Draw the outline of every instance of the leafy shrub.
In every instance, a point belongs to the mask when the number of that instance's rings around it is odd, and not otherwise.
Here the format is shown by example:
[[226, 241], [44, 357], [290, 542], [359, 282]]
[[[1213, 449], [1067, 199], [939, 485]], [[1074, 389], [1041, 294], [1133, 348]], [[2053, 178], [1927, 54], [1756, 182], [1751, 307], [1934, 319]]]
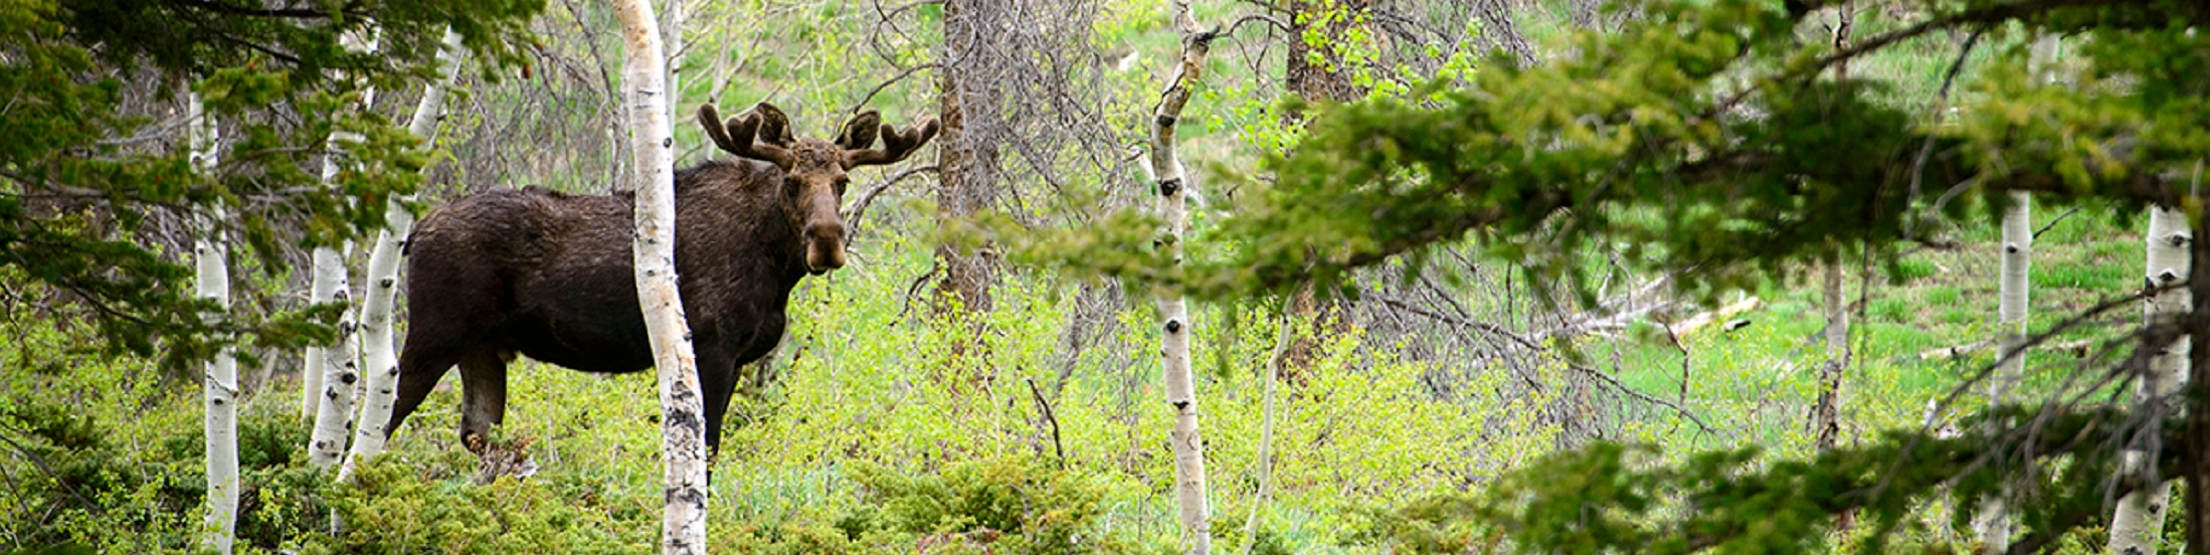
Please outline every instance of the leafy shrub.
[[992, 553], [1066, 553], [1071, 552], [1122, 553], [1119, 549], [1109, 549], [1091, 529], [1102, 512], [1105, 486], [1080, 474], [1054, 470], [1031, 456], [1004, 456], [955, 464], [936, 475], [908, 475], [877, 464], [863, 462], [853, 465], [852, 478], [864, 487], [870, 507], [839, 523], [849, 536], [879, 528], [923, 536], [921, 540], [949, 544], [993, 545]]
[[355, 486], [332, 488], [330, 503], [345, 529], [334, 537], [318, 535], [310, 537], [298, 551], [302, 555], [334, 553], [376, 554], [429, 552], [463, 554], [548, 553], [599, 554], [641, 554], [654, 552], [658, 531], [657, 512], [628, 511], [616, 505], [625, 501], [566, 497], [560, 494], [573, 487], [502, 477], [488, 485], [477, 486], [467, 479], [434, 479], [414, 468], [416, 463], [393, 457], [380, 457], [358, 468]]
[[[0, 438], [23, 429], [22, 438], [4, 442], [34, 470], [24, 473], [13, 500], [4, 525], [17, 532], [16, 545], [58, 549], [84, 548], [107, 552], [181, 552], [198, 545], [198, 519], [206, 492], [204, 469], [204, 426], [166, 425], [195, 419], [177, 418], [182, 411], [148, 411], [142, 421], [118, 418], [103, 411], [65, 403], [67, 385], [50, 383], [42, 395], [21, 395], [7, 399]], [[274, 549], [315, 526], [323, 510], [317, 483], [325, 482], [303, 460], [307, 430], [293, 415], [248, 408], [238, 422], [241, 495], [237, 533], [240, 548]], [[139, 533], [118, 534], [119, 528]]]

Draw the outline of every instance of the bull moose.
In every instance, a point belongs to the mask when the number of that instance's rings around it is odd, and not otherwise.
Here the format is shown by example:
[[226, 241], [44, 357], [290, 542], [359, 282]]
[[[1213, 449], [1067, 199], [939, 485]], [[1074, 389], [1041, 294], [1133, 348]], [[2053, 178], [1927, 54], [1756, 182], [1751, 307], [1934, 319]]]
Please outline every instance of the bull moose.
[[[459, 434], [468, 449], [482, 454], [490, 427], [502, 422], [506, 399], [506, 366], [517, 354], [588, 373], [629, 373], [651, 368], [654, 361], [633, 277], [633, 194], [577, 195], [534, 188], [485, 192], [454, 201], [426, 216], [408, 238], [410, 327], [400, 358], [395, 404], [384, 433], [393, 434], [448, 370], [458, 363], [464, 400]], [[844, 266], [844, 225], [838, 211], [851, 168], [900, 162], [934, 137], [939, 125], [933, 117], [900, 131], [871, 110], [851, 118], [835, 141], [792, 137], [786, 115], [764, 102], [749, 113], [723, 121], [710, 103], [699, 108], [699, 120], [714, 143], [740, 159], [709, 161], [675, 173], [675, 258], [682, 300], [692, 336], [704, 401], [708, 450], [718, 450], [721, 424], [737, 380], [737, 367], [764, 357], [783, 337], [788, 297], [800, 279]], [[879, 133], [885, 147], [873, 148]]]

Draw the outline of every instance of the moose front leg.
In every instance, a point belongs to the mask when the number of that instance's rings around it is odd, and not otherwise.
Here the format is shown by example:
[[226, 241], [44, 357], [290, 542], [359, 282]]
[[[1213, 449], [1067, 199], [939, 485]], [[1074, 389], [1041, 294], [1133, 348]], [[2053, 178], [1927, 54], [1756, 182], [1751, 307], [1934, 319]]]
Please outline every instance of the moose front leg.
[[699, 362], [700, 384], [703, 397], [704, 423], [707, 446], [707, 461], [716, 460], [722, 436], [722, 428], [737, 380], [737, 366], [730, 357], [712, 357], [702, 357]]

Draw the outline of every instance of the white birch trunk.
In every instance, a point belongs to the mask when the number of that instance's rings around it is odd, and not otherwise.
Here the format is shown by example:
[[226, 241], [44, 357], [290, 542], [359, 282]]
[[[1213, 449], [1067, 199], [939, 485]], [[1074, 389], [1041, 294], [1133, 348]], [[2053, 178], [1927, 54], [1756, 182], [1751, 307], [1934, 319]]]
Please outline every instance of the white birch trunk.
[[[319, 468], [328, 468], [342, 460], [359, 383], [355, 313], [349, 309], [344, 311], [338, 324], [338, 337], [328, 346], [308, 346], [302, 360], [302, 411], [314, 424], [308, 447], [308, 463]], [[337, 248], [326, 246], [314, 248], [311, 293], [311, 302], [318, 304], [350, 302], [352, 298], [347, 263], [352, 247], [350, 240]], [[363, 139], [357, 134], [339, 131], [328, 136], [321, 178], [325, 188], [338, 189], [335, 180], [345, 162], [345, 146]], [[352, 51], [375, 51], [377, 46], [373, 38], [365, 38], [361, 35], [375, 33], [370, 29], [342, 34], [341, 45]], [[359, 106], [364, 111], [373, 104], [374, 88], [369, 86], [363, 92]]]
[[[401, 243], [410, 233], [415, 217], [404, 204], [409, 199], [392, 194], [387, 205], [386, 226], [374, 244], [367, 273], [368, 294], [362, 307], [361, 337], [365, 350], [366, 382], [363, 388], [360, 411], [352, 442], [339, 474], [340, 482], [349, 481], [355, 468], [364, 459], [381, 453], [384, 449], [388, 431], [382, 428], [392, 412], [398, 370], [393, 340], [392, 314], [398, 278]], [[423, 139], [425, 146], [433, 145], [447, 90], [454, 77], [461, 46], [459, 34], [447, 28], [437, 60], [440, 74], [426, 88], [410, 121], [409, 132]]]
[[[2170, 482], [2157, 477], [2158, 482], [2144, 489], [2132, 492], [2120, 499], [2112, 517], [2109, 552], [2126, 555], [2158, 553], [2160, 534], [2169, 506]], [[2175, 285], [2189, 280], [2191, 227], [2184, 211], [2152, 206], [2146, 242], [2146, 283], [2155, 287]], [[2178, 391], [2189, 371], [2190, 338], [2183, 336], [2161, 349], [2152, 360], [2148, 375], [2141, 378], [2137, 393], [2144, 406]], [[2145, 319], [2148, 324], [2171, 322], [2192, 311], [2191, 293], [2184, 286], [2157, 293], [2144, 307]], [[2148, 453], [2130, 448], [2123, 455], [2124, 473], [2140, 473]], [[2158, 429], [2157, 421], [2151, 420], [2149, 434]]]
[[[204, 368], [206, 495], [207, 509], [203, 549], [226, 555], [232, 552], [239, 490], [236, 415], [237, 373], [235, 360], [229, 347], [224, 347]], [[227, 264], [227, 241], [223, 234], [224, 209], [218, 202], [201, 221], [201, 230], [194, 246], [196, 296], [213, 300], [226, 312], [230, 306]], [[219, 139], [212, 117], [205, 114], [201, 97], [195, 91], [188, 93], [187, 122], [192, 164], [201, 174], [212, 177], [216, 165]]]
[[664, 496], [661, 548], [663, 554], [704, 554], [707, 504], [703, 406], [693, 350], [680, 296], [674, 258], [675, 225], [672, 126], [667, 105], [663, 45], [649, 0], [616, 0], [616, 12], [623, 25], [625, 49], [624, 77], [630, 149], [636, 169], [632, 188], [636, 193], [633, 252], [640, 306], [652, 344], [663, 416]]
[[[1206, 492], [1203, 451], [1189, 352], [1189, 325], [1185, 301], [1179, 293], [1160, 292], [1158, 303], [1163, 322], [1162, 359], [1167, 399], [1177, 412], [1171, 438], [1180, 518], [1189, 543], [1186, 553], [1202, 555], [1210, 554], [1210, 510]], [[1181, 264], [1183, 234], [1187, 223], [1187, 190], [1192, 186], [1175, 151], [1175, 136], [1181, 112], [1192, 93], [1189, 85], [1201, 78], [1210, 38], [1203, 35], [1190, 12], [1189, 0], [1173, 0], [1174, 19], [1181, 32], [1183, 50], [1176, 74], [1171, 80], [1153, 119], [1149, 165], [1158, 199], [1157, 208], [1165, 224], [1156, 246], [1177, 265]]]
[[[1988, 392], [1991, 404], [2005, 402], [2008, 393], [2023, 379], [2026, 353], [2023, 349], [2026, 336], [2030, 293], [2030, 263], [2033, 246], [2033, 230], [2031, 224], [2031, 196], [2023, 192], [2011, 192], [2013, 205], [2002, 218], [2002, 248], [1999, 290], [1998, 327], [2001, 360]], [[2012, 527], [2008, 506], [2010, 488], [2006, 483], [1998, 495], [1981, 499], [1972, 523], [1978, 542], [1977, 553], [1997, 554], [2008, 552]]]

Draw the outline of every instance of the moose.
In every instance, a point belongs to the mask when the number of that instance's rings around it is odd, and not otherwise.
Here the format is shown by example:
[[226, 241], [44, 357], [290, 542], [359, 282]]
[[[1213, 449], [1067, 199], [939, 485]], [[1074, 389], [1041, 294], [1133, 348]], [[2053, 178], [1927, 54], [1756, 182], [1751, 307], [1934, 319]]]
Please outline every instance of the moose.
[[[400, 359], [395, 404], [384, 434], [394, 433], [451, 367], [459, 365], [463, 400], [460, 436], [467, 449], [484, 454], [490, 427], [502, 423], [506, 400], [506, 366], [517, 354], [579, 371], [623, 374], [651, 368], [654, 361], [633, 276], [633, 194], [575, 195], [534, 187], [481, 193], [456, 200], [426, 215], [407, 240], [410, 325]], [[722, 421], [736, 384], [738, 367], [762, 358], [782, 339], [789, 295], [799, 280], [844, 266], [844, 225], [838, 211], [852, 167], [898, 163], [936, 136], [939, 122], [933, 117], [901, 130], [884, 123], [873, 109], [850, 118], [835, 141], [793, 137], [786, 114], [764, 101], [747, 114], [723, 121], [712, 104], [701, 105], [697, 115], [713, 143], [739, 160], [711, 160], [675, 173], [675, 259], [684, 311], [691, 331], [703, 397], [709, 453], [718, 450]], [[884, 148], [872, 148], [880, 134]]]

